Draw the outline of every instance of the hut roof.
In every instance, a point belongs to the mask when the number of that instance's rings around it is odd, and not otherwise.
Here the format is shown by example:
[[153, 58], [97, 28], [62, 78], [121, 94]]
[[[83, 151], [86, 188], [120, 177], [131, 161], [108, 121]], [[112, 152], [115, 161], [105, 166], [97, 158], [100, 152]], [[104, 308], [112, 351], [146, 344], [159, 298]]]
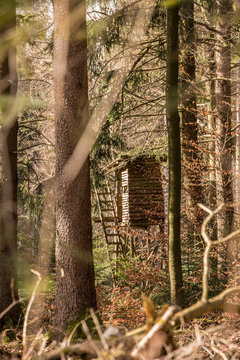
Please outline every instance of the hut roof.
[[109, 164], [103, 169], [106, 173], [109, 173], [120, 169], [125, 167], [128, 163], [144, 159], [153, 159], [158, 162], [161, 163], [166, 161], [167, 159], [166, 155], [160, 156], [153, 153], [146, 153], [141, 152], [143, 153], [139, 153], [136, 155], [135, 156], [131, 154], [124, 154], [119, 157]]

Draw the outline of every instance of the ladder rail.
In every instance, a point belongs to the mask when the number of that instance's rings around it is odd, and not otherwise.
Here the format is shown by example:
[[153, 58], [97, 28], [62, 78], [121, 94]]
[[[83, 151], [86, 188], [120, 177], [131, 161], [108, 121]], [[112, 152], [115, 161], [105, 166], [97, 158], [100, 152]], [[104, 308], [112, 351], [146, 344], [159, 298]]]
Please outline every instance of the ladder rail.
[[[98, 191], [94, 183], [94, 189], [97, 201], [99, 216], [103, 231], [107, 247], [108, 257], [110, 261], [113, 279], [114, 282], [115, 278], [115, 275], [117, 267], [117, 260], [120, 255], [124, 254], [124, 244], [118, 228], [117, 207], [110, 185], [107, 180], [100, 191]], [[105, 193], [102, 189], [106, 189]]]

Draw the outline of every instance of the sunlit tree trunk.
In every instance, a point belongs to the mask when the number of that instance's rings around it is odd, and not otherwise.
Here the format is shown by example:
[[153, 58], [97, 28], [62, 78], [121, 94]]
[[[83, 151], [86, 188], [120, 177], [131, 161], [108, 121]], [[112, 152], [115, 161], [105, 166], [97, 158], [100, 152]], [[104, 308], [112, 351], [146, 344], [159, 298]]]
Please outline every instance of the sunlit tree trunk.
[[180, 213], [181, 191], [181, 156], [180, 133], [180, 124], [178, 112], [178, 23], [179, 21], [178, 6], [174, 6], [167, 9], [167, 68], [166, 91], [166, 106], [168, 133], [168, 154], [169, 176], [169, 202], [168, 213], [169, 259], [169, 269], [171, 290], [171, 302], [182, 305], [183, 301], [181, 254], [180, 227]]
[[[211, 41], [209, 45], [208, 59], [209, 67], [209, 73], [210, 79], [209, 87], [210, 99], [208, 111], [208, 118], [209, 140], [208, 146], [209, 154], [209, 174], [208, 193], [207, 200], [209, 208], [213, 210], [217, 208], [216, 177], [216, 151], [215, 147], [216, 127], [216, 116], [215, 111], [216, 111], [215, 88], [216, 69], [215, 58], [215, 42], [216, 44], [215, 34], [211, 31], [210, 36]], [[215, 248], [211, 257], [211, 268], [213, 273], [213, 277], [216, 284], [218, 276], [218, 256]], [[216, 216], [209, 224], [209, 233], [211, 239], [217, 239], [218, 236]], [[214, 3], [212, 0], [208, 2], [208, 6], [209, 18], [214, 17]]]
[[86, 18], [86, 5], [84, 0], [54, 0], [54, 9], [55, 40], [54, 49], [55, 115], [56, 123], [56, 275], [57, 275], [54, 324], [56, 329], [62, 332], [62, 337], [70, 321], [74, 321], [83, 316], [87, 308], [96, 308], [96, 296], [95, 292], [92, 247], [90, 188], [89, 159], [86, 160], [75, 180], [69, 184], [67, 177], [63, 175], [63, 169], [66, 163], [71, 156], [78, 141], [86, 125], [88, 117], [88, 96]]
[[216, 37], [217, 41], [216, 48], [216, 86], [216, 130], [217, 140], [216, 145], [217, 155], [220, 160], [220, 165], [222, 188], [222, 194], [224, 202], [226, 206], [224, 222], [224, 233], [225, 235], [231, 232], [233, 225], [233, 217], [234, 213], [233, 208], [233, 176], [232, 172], [233, 150], [232, 118], [231, 101], [231, 29], [232, 0], [219, 0], [216, 2], [217, 18], [217, 32]]
[[[2, 163], [1, 190], [1, 199], [0, 238], [0, 313], [12, 303], [14, 293], [17, 298], [17, 131], [16, 108], [17, 75], [16, 72], [16, 51], [14, 47], [7, 39], [10, 34], [14, 34], [16, 23], [16, 5], [15, 0], [8, 0], [10, 1], [0, 3], [0, 44], [1, 48], [0, 63], [0, 113], [2, 126], [1, 129], [1, 159]], [[19, 306], [16, 306], [6, 315], [16, 319], [19, 312]]]

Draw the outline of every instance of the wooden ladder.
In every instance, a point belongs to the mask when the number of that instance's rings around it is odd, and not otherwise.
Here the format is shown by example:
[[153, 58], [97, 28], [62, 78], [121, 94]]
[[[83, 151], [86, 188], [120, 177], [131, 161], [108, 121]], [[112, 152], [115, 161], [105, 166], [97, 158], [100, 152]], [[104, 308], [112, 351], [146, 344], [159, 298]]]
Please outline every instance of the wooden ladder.
[[113, 261], [114, 266], [116, 269], [116, 260], [119, 256], [124, 254], [124, 240], [120, 234], [119, 231], [117, 215], [117, 206], [110, 188], [108, 182], [101, 188], [106, 190], [97, 191], [95, 186], [95, 191], [98, 205], [99, 213], [99, 219], [102, 225], [103, 231], [105, 238], [108, 250], [109, 257], [111, 261]]

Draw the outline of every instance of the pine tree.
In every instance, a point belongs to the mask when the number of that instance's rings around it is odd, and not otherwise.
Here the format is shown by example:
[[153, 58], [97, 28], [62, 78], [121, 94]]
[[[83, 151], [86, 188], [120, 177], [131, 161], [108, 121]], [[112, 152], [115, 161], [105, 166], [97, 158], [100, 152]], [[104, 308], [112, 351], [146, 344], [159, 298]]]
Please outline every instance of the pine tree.
[[95, 292], [92, 247], [91, 216], [89, 159], [86, 160], [75, 180], [69, 184], [67, 177], [63, 175], [63, 170], [66, 163], [71, 156], [88, 120], [88, 96], [87, 63], [86, 14], [86, 5], [84, 0], [54, 0], [54, 17], [55, 33], [54, 58], [55, 106], [56, 132], [56, 272], [57, 280], [56, 284], [55, 315], [54, 323], [57, 330], [64, 332], [70, 322], [75, 320], [90, 307], [96, 308], [96, 296]]

